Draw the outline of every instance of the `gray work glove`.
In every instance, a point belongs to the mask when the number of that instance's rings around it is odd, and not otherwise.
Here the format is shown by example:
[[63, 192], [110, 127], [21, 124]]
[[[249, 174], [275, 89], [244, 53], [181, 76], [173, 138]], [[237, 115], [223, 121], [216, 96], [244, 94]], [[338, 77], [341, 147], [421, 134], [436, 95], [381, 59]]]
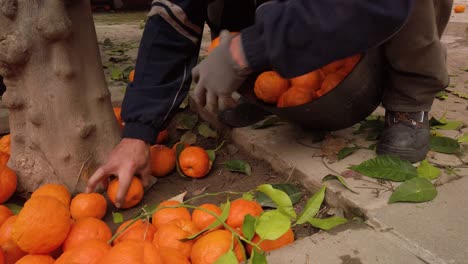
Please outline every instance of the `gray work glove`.
[[237, 90], [247, 77], [250, 72], [247, 68], [242, 69], [232, 58], [230, 50], [230, 46], [233, 36], [227, 30], [223, 30], [220, 34], [220, 44], [199, 64], [193, 68], [192, 73], [193, 80], [196, 84], [194, 92], [195, 99], [199, 105], [203, 106], [213, 113], [218, 110], [222, 110], [233, 105], [232, 93]]

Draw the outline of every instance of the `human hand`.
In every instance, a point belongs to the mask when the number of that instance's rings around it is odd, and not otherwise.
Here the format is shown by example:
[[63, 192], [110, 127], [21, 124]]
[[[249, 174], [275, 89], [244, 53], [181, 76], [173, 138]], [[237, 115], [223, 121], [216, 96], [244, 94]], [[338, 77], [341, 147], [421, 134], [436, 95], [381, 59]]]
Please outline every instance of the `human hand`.
[[124, 138], [113, 150], [110, 154], [105, 164], [96, 170], [94, 174], [89, 178], [86, 190], [88, 193], [93, 191], [100, 182], [107, 182], [109, 177], [112, 175], [119, 177], [119, 188], [116, 197], [116, 203], [115, 205], [118, 209], [124, 202], [125, 197], [130, 185], [133, 175], [140, 175], [142, 182], [144, 186], [148, 185], [152, 177], [150, 173], [150, 162], [149, 145], [143, 141], [138, 139]]
[[192, 70], [192, 76], [196, 84], [194, 93], [196, 102], [213, 112], [219, 109], [221, 110], [226, 107], [233, 105], [232, 92], [238, 89], [241, 84], [247, 77], [250, 72], [246, 62], [239, 35], [234, 37], [227, 31], [223, 30], [220, 35], [220, 44], [210, 53], [211, 54]]

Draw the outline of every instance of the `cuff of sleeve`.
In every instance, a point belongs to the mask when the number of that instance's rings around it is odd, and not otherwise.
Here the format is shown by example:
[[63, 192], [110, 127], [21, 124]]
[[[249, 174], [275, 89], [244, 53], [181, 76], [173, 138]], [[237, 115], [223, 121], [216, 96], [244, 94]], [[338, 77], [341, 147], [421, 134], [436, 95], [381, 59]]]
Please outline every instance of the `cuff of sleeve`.
[[242, 30], [241, 35], [242, 44], [245, 56], [248, 63], [250, 69], [254, 71], [261, 71], [267, 69], [270, 65], [268, 58], [266, 55], [266, 51], [265, 44], [262, 38], [261, 39], [261, 34], [258, 33], [258, 29], [254, 26]]
[[142, 140], [150, 144], [150, 145], [154, 145], [156, 142], [157, 137], [159, 133], [160, 132], [156, 129], [154, 127], [139, 123], [125, 123], [122, 135], [125, 138], [133, 138]]

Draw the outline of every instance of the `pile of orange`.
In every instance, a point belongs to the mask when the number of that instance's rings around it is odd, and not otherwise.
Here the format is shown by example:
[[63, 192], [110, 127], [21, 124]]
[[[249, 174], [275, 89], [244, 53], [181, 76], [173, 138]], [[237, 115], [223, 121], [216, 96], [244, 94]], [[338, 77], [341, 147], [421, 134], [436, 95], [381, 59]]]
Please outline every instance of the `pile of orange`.
[[[168, 200], [161, 202], [149, 220], [133, 219], [123, 222], [114, 233], [101, 218], [105, 215], [107, 203], [102, 195], [94, 193], [72, 196], [65, 186], [56, 184], [45, 184], [36, 190], [26, 202], [17, 216], [5, 206], [0, 205], [0, 263], [12, 264], [43, 263], [56, 263], [60, 264], [73, 263], [82, 264], [133, 263], [157, 263], [166, 264], [181, 263], [206, 264], [213, 263], [232, 248], [239, 262], [243, 261], [253, 248], [238, 242], [231, 232], [242, 234], [241, 229], [245, 215], [260, 216], [264, 210], [257, 202], [240, 198], [232, 202], [226, 222], [227, 228], [216, 218], [222, 215], [221, 207], [214, 204], [203, 204], [191, 212], [177, 201]], [[292, 243], [294, 239], [294, 235], [291, 230], [275, 241], [261, 241], [257, 235], [252, 239], [265, 251], [270, 251]], [[186, 239], [199, 233], [203, 230], [208, 231], [193, 239]]]
[[260, 74], [257, 78], [254, 85], [254, 92], [257, 97], [264, 102], [270, 104], [274, 104], [278, 107], [291, 107], [304, 104], [316, 99], [326, 94], [332, 90], [349, 75], [359, 61], [362, 56], [356, 55], [347, 58], [335, 61], [321, 68], [300, 76], [289, 79], [285, 79], [278, 73], [274, 71], [267, 71]]

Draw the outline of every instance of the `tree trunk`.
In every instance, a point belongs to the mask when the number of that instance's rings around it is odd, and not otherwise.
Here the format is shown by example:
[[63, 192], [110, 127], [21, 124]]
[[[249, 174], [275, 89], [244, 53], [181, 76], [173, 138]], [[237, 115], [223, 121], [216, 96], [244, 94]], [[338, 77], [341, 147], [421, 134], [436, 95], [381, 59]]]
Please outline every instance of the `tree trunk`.
[[31, 192], [44, 183], [63, 183], [73, 192], [82, 191], [89, 176], [120, 140], [118, 124], [113, 114], [109, 91], [107, 88], [101, 63], [89, 0], [0, 0], [0, 75], [4, 76], [7, 90], [3, 96], [4, 105], [8, 106], [11, 136], [11, 154], [9, 165], [17, 173], [19, 180], [19, 192]]

